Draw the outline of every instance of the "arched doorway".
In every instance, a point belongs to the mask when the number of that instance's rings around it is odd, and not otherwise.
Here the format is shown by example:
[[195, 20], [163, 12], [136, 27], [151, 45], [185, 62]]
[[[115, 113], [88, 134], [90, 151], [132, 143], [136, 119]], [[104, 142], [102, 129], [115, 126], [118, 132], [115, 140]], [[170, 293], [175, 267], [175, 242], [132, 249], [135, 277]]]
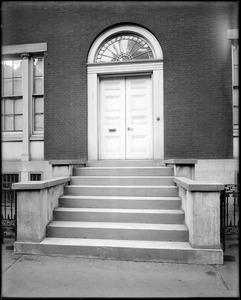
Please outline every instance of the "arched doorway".
[[88, 160], [111, 159], [122, 159], [126, 160], [131, 159], [164, 159], [163, 98], [163, 57], [162, 50], [156, 38], [148, 31], [142, 27], [131, 25], [129, 26], [125, 25], [109, 29], [102, 34], [96, 39], [91, 48], [88, 57], [87, 69], [88, 79]]

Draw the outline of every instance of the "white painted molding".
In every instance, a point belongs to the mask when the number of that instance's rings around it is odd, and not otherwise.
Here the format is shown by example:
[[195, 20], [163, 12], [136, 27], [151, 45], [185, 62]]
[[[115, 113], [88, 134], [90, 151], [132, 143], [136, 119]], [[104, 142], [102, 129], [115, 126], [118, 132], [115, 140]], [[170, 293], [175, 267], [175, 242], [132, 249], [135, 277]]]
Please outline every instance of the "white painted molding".
[[106, 74], [119, 73], [126, 72], [130, 73], [133, 72], [133, 73], [142, 71], [151, 72], [154, 70], [162, 70], [163, 68], [163, 62], [152, 61], [148, 60], [149, 61], [133, 61], [130, 63], [121, 63], [97, 64], [99, 63], [93, 64], [89, 64], [87, 70], [88, 74], [97, 74], [95, 73], [102, 74]]
[[[118, 68], [114, 66], [97, 67], [88, 67], [88, 160], [99, 160], [99, 149], [98, 130], [99, 126], [98, 121], [99, 98], [98, 94], [99, 90], [99, 80], [101, 76], [105, 76], [106, 74], [115, 76], [122, 75], [126, 75], [131, 73], [136, 75], [144, 73], [142, 72], [147, 72], [151, 75], [153, 95], [153, 121], [154, 155], [153, 159], [164, 159], [164, 113], [163, 102], [164, 104], [163, 95], [163, 63], [151, 63], [146, 65], [139, 63], [138, 64], [128, 65], [120, 65]], [[160, 121], [157, 121], [158, 117]]]
[[[152, 33], [141, 27], [137, 26], [128, 26], [119, 26], [106, 31], [97, 38], [91, 48], [88, 57], [87, 70], [88, 92], [88, 160], [99, 160], [99, 138], [98, 134], [99, 122], [98, 116], [99, 110], [99, 81], [102, 76], [119, 76], [134, 75], [136, 76], [146, 74], [151, 74], [153, 99], [153, 159], [164, 159], [164, 115], [163, 70], [163, 55], [161, 47], [159, 43]], [[153, 52], [154, 60], [131, 61], [125, 62], [99, 63], [95, 63], [95, 55], [100, 45], [109, 37], [115, 34], [121, 34], [127, 32], [142, 36], [149, 44]]]
[[2, 46], [2, 55], [18, 54], [25, 53], [31, 53], [46, 52], [47, 50], [47, 43], [36, 43], [34, 44], [25, 44], [6, 46]]

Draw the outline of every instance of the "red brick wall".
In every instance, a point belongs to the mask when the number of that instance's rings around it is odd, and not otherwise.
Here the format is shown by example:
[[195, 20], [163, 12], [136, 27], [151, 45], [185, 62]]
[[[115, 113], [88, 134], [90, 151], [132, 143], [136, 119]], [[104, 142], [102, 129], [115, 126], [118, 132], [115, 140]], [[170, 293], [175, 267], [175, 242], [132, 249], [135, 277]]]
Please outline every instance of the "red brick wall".
[[232, 129], [231, 58], [230, 43], [226, 37], [227, 29], [238, 28], [237, 21], [237, 2], [159, 2], [116, 1], [98, 2], [64, 2], [60, 1], [52, 2], [12, 2], [8, 1], [2, 3], [2, 45], [8, 45], [47, 42], [48, 50], [45, 59], [45, 159], [70, 159], [87, 158], [87, 86], [86, 63], [88, 52], [95, 38], [104, 30], [113, 25], [120, 23], [131, 23], [143, 26], [152, 32], [159, 41], [164, 53], [164, 102], [165, 158], [232, 158]]

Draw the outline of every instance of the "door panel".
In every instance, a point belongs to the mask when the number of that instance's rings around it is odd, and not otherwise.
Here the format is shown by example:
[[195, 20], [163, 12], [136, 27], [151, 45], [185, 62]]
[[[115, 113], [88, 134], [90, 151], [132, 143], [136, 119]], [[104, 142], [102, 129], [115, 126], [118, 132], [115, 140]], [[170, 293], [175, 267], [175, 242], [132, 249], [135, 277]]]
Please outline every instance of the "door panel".
[[125, 82], [124, 78], [120, 78], [116, 79], [107, 79], [101, 80], [100, 85], [100, 93], [101, 103], [100, 112], [101, 116], [100, 121], [100, 140], [101, 138], [100, 147], [100, 159], [125, 159]]
[[152, 132], [151, 127], [151, 97], [150, 76], [144, 77], [126, 77], [126, 127], [131, 129], [127, 131], [126, 140], [126, 159], [150, 159], [151, 157]]
[[152, 159], [152, 107], [151, 84], [150, 76], [133, 77], [120, 77], [113, 79], [100, 79], [100, 111], [101, 115], [100, 120], [100, 159]]

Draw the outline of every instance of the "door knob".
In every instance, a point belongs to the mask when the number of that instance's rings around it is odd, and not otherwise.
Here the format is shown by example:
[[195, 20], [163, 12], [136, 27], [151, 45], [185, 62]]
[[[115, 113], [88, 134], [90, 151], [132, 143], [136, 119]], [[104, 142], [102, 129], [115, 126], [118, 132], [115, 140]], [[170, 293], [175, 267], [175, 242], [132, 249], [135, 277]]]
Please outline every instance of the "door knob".
[[127, 131], [133, 131], [133, 129], [129, 127], [128, 126]]

